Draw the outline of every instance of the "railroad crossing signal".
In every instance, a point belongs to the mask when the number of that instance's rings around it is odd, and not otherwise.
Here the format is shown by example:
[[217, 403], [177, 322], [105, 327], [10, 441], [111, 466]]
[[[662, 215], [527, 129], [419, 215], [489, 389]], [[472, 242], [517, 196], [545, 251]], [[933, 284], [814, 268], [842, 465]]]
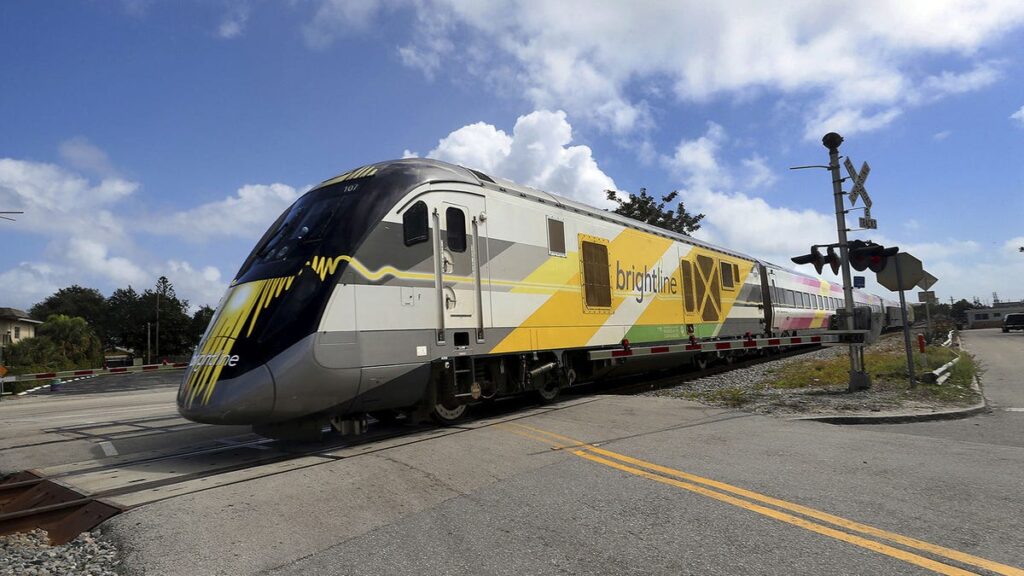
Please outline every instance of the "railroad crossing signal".
[[864, 187], [864, 183], [870, 172], [870, 166], [864, 161], [859, 174], [855, 169], [853, 164], [849, 157], [844, 159], [844, 164], [853, 183], [853, 187], [849, 193], [849, 198], [851, 205], [855, 205], [858, 197], [862, 198], [866, 208], [870, 209], [872, 202]]
[[855, 205], [858, 198], [863, 199], [864, 209], [864, 216], [859, 219], [859, 227], [865, 229], [877, 229], [877, 221], [871, 217], [870, 211], [872, 204], [870, 197], [864, 188], [864, 184], [870, 172], [870, 167], [867, 162], [863, 163], [860, 172], [856, 171], [853, 163], [848, 156], [844, 161], [844, 165], [848, 173], [853, 185], [848, 197], [852, 205]]

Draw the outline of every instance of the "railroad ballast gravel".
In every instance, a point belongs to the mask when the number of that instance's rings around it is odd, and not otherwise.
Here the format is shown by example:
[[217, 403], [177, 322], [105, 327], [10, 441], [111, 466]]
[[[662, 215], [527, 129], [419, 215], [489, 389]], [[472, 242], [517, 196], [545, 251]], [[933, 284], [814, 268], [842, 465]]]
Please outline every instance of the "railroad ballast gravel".
[[30, 532], [0, 536], [0, 576], [62, 576], [66, 575], [97, 576], [117, 576], [116, 568], [119, 563], [117, 551], [110, 542], [98, 539], [98, 533], [83, 533], [74, 540], [64, 545], [54, 546], [49, 545], [46, 531], [36, 529]]

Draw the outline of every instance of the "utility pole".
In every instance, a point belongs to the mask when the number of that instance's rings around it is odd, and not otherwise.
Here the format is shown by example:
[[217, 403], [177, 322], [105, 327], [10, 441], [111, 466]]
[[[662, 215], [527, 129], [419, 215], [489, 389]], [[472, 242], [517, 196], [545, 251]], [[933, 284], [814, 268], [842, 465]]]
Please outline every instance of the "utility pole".
[[146, 365], [151, 364], [150, 341], [150, 329], [151, 323], [147, 322], [146, 324], [147, 328], [146, 352]]
[[160, 326], [160, 293], [159, 286], [156, 295], [156, 325], [155, 352], [157, 357], [159, 357], [159, 348]]
[[[843, 179], [840, 174], [839, 155], [839, 146], [843, 143], [843, 139], [838, 133], [830, 132], [823, 137], [822, 143], [829, 151], [830, 162], [828, 166], [832, 179], [839, 245], [841, 258], [843, 285], [845, 304], [846, 330], [855, 330], [853, 290], [849, 260], [846, 223], [842, 185]], [[863, 368], [863, 347], [852, 343], [849, 345], [850, 365], [850, 377], [848, 387], [849, 392], [871, 388], [870, 376]]]

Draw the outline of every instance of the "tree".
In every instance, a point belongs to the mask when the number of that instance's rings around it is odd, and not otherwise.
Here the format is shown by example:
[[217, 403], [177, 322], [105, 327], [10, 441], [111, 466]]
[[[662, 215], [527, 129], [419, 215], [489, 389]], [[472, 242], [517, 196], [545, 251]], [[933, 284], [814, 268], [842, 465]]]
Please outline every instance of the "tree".
[[606, 190], [607, 198], [619, 205], [613, 211], [618, 214], [665, 229], [685, 235], [689, 235], [700, 228], [699, 222], [704, 218], [704, 214], [690, 214], [685, 209], [684, 202], [680, 201], [677, 206], [676, 210], [665, 210], [665, 205], [674, 201], [678, 195], [678, 191], [673, 191], [663, 196], [661, 202], [656, 202], [655, 198], [647, 194], [646, 188], [641, 188], [639, 194], [627, 193], [629, 197], [625, 200], [620, 199], [617, 192], [612, 190]]
[[37, 328], [35, 337], [18, 343], [11, 347], [11, 363], [15, 366], [54, 371], [81, 368], [100, 367], [103, 362], [102, 346], [98, 337], [84, 318], [57, 314], [51, 316]]
[[130, 286], [115, 290], [107, 300], [108, 339], [111, 344], [133, 350], [137, 353], [144, 352], [144, 348], [136, 348], [134, 344], [140, 341], [145, 342], [145, 323], [135, 319], [138, 310], [142, 310], [139, 302], [141, 296]]
[[211, 321], [215, 311], [209, 305], [204, 305], [197, 310], [192, 317], [190, 330], [191, 344], [193, 347], [197, 345], [202, 337]]
[[979, 305], [975, 305], [969, 302], [965, 299], [961, 299], [951, 305], [951, 309], [950, 312], [953, 319], [957, 322], [966, 322], [967, 318], [966, 311], [978, 307], [982, 307]]
[[[140, 325], [150, 321], [153, 327], [152, 342], [152, 353], [161, 357], [181, 355], [190, 351], [192, 347], [190, 330], [192, 319], [187, 313], [188, 301], [178, 299], [171, 283], [166, 277], [160, 276], [153, 290], [143, 291], [138, 303]], [[144, 343], [138, 350], [145, 350]]]
[[104, 343], [107, 339], [108, 317], [107, 300], [97, 289], [73, 285], [62, 289], [33, 306], [29, 312], [32, 317], [45, 321], [52, 315], [63, 315], [83, 318], [88, 323]]

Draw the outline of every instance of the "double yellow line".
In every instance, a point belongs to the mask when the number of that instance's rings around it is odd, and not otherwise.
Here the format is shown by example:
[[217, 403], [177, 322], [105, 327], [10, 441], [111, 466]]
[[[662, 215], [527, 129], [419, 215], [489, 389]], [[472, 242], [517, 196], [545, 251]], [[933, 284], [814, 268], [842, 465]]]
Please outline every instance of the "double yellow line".
[[623, 455], [544, 430], [515, 423], [500, 425], [510, 432], [568, 451], [582, 458], [634, 475], [699, 494], [823, 535], [901, 560], [945, 575], [967, 575], [975, 573], [886, 543], [864, 537], [869, 536], [960, 563], [1004, 575], [1024, 576], [1024, 570], [853, 521], [811, 508], [775, 498], [717, 481]]

